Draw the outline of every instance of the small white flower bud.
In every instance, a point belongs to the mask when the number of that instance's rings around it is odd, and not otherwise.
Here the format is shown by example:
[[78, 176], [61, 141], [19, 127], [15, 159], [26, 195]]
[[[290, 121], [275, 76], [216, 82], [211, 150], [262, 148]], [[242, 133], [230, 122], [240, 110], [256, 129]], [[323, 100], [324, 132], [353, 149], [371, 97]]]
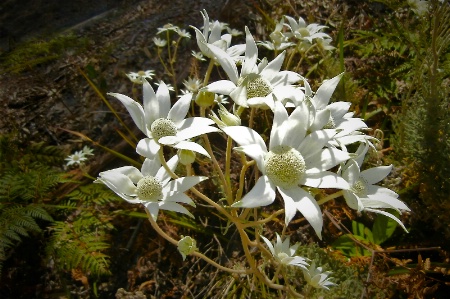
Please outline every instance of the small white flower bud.
[[196, 154], [194, 151], [185, 149], [181, 149], [177, 151], [178, 159], [179, 157], [179, 162], [183, 164], [183, 165], [187, 165], [191, 164], [195, 161], [196, 155]]

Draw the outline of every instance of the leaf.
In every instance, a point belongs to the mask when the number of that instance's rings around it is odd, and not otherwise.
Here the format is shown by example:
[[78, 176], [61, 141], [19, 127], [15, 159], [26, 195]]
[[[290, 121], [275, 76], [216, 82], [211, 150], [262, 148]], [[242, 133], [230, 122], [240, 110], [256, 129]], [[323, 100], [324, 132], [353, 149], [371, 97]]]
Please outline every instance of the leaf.
[[[390, 218], [380, 214], [378, 214], [373, 225], [372, 231], [373, 233], [373, 243], [380, 245], [381, 244], [391, 237], [395, 230], [398, 224], [396, 221]], [[399, 217], [398, 213], [395, 211], [391, 211], [389, 212], [395, 216], [395, 217]]]

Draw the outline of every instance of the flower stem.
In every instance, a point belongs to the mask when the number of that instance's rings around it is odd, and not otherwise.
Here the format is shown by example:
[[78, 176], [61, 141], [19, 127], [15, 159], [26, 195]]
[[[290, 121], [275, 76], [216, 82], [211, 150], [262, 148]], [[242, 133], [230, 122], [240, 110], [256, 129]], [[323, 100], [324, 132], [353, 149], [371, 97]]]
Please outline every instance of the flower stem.
[[317, 202], [319, 206], [320, 205], [321, 205], [325, 203], [342, 195], [343, 195], [343, 191], [341, 190], [339, 191], [338, 191], [321, 199]]

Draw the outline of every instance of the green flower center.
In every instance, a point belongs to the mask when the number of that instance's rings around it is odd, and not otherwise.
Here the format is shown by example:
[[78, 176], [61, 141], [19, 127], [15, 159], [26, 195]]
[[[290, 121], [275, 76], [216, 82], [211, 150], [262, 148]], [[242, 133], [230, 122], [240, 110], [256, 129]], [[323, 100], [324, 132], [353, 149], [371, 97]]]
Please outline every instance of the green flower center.
[[360, 178], [356, 183], [354, 183], [350, 190], [356, 195], [359, 197], [365, 197], [367, 194], [367, 183], [363, 180], [365, 179]]
[[309, 37], [310, 35], [310, 33], [308, 29], [306, 28], [301, 28], [299, 29], [298, 30], [298, 34], [299, 32], [301, 36], [304, 37]]
[[175, 124], [170, 119], [160, 118], [155, 120], [152, 124], [150, 129], [155, 140], [157, 141], [161, 138], [167, 136], [176, 136], [177, 132], [177, 128]]
[[336, 127], [336, 125], [332, 116], [330, 115], [329, 121], [327, 123], [323, 128], [324, 129], [335, 129]]
[[162, 189], [162, 185], [160, 181], [154, 177], [152, 176], [146, 176], [139, 180], [137, 184], [137, 188], [136, 192], [139, 199], [141, 200], [154, 202], [159, 200], [163, 198]]
[[247, 92], [247, 97], [248, 99], [256, 97], [264, 97], [271, 93], [272, 92], [272, 88], [270, 84], [267, 80], [256, 74], [249, 74], [249, 75], [242, 77], [238, 80], [238, 86], [246, 86]]
[[278, 146], [268, 153], [266, 154], [265, 161], [265, 170], [266, 174], [273, 183], [278, 186], [286, 189], [295, 188], [305, 172], [306, 168], [305, 162], [301, 154], [296, 150], [288, 146]]

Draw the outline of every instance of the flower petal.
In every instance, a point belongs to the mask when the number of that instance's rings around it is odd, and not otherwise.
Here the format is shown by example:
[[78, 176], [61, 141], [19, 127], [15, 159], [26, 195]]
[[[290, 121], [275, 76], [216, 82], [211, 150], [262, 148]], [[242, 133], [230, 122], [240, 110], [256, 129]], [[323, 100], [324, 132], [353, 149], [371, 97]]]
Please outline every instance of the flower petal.
[[173, 211], [176, 212], [185, 214], [193, 218], [195, 217], [186, 209], [186, 208], [175, 202], [167, 201], [162, 201], [164, 202], [159, 202], [159, 208], [163, 210]]
[[229, 95], [236, 87], [236, 86], [232, 81], [226, 80], [220, 80], [210, 84], [203, 88], [201, 89], [207, 91], [225, 95]]
[[208, 152], [200, 145], [194, 142], [188, 141], [181, 141], [172, 146], [175, 148], [180, 149], [190, 150], [201, 154], [209, 158], [211, 158]]
[[387, 166], [381, 166], [368, 169], [361, 172], [361, 176], [365, 179], [367, 183], [372, 185], [373, 184], [377, 183], [385, 178], [391, 171], [393, 167], [394, 166], [391, 165]]
[[161, 166], [161, 162], [158, 155], [155, 155], [153, 159], [146, 158], [143, 163], [142, 166], [141, 171], [144, 176], [155, 176]]
[[171, 192], [177, 191], [175, 192], [184, 192], [186, 191], [195, 185], [203, 181], [208, 179], [207, 177], [199, 176], [190, 176], [188, 177], [184, 177], [176, 179], [171, 181], [166, 185], [164, 189]]
[[168, 114], [167, 118], [173, 121], [177, 127], [183, 120], [184, 120], [188, 112], [190, 105], [192, 97], [192, 94], [185, 94], [177, 100], [177, 101], [172, 107], [168, 113]]
[[152, 138], [145, 138], [141, 140], [140, 140], [137, 145], [136, 147], [136, 151], [138, 154], [150, 159], [154, 159], [155, 155], [157, 155], [159, 148], [160, 150], [160, 145]]
[[257, 132], [250, 128], [242, 126], [232, 126], [228, 127], [224, 127], [222, 130], [228, 135], [236, 142], [240, 145], [243, 146], [254, 144], [258, 145], [262, 151], [267, 152], [267, 149], [263, 139]]
[[336, 134], [336, 130], [330, 129], [321, 130], [315, 131], [307, 135], [303, 140], [298, 149], [301, 153], [305, 160], [312, 156], [320, 152], [328, 141]]
[[264, 176], [260, 177], [254, 187], [245, 195], [243, 199], [233, 204], [232, 207], [237, 207], [252, 208], [257, 207], [266, 206], [272, 203], [275, 199], [275, 189], [273, 185], [269, 181], [268, 177], [264, 175]]
[[303, 215], [310, 224], [315, 231], [319, 238], [322, 239], [321, 234], [323, 223], [322, 213], [319, 206], [314, 198], [306, 191], [299, 187], [290, 189], [278, 188], [283, 197], [290, 198], [295, 202], [295, 206], [298, 211], [303, 214]]
[[229, 79], [235, 84], [237, 84], [239, 78], [238, 77], [238, 73], [234, 60], [224, 51], [218, 47], [214, 45], [210, 44], [207, 44], [207, 46], [214, 55], [214, 56], [222, 67], [226, 73]]
[[259, 145], [255, 144], [252, 144], [243, 146], [237, 147], [235, 147], [234, 150], [245, 153], [247, 155], [256, 161], [259, 170], [263, 172], [264, 172], [264, 158], [267, 151], [263, 150]]
[[246, 37], [246, 44], [245, 59], [242, 66], [241, 73], [241, 77], [245, 76], [251, 73], [255, 72], [256, 64], [258, 53], [257, 45], [256, 44], [248, 28], [249, 27], [245, 27]]
[[123, 104], [129, 113], [137, 127], [145, 134], [147, 135], [147, 133], [144, 110], [142, 106], [137, 102], [129, 97], [125, 95], [117, 93], [109, 93], [107, 94], [113, 96], [116, 98]]
[[143, 103], [145, 115], [145, 120], [147, 125], [150, 126], [156, 119], [161, 118], [160, 113], [160, 104], [157, 99], [156, 95], [152, 87], [148, 81], [144, 79], [143, 88]]
[[280, 54], [265, 67], [259, 74], [270, 82], [280, 70], [284, 60], [285, 56], [285, 51], [284, 51]]
[[351, 188], [347, 181], [340, 176], [332, 172], [325, 171], [318, 173], [306, 173], [299, 183], [310, 187], [321, 188], [328, 188], [347, 189]]
[[325, 148], [314, 155], [305, 160], [306, 166], [307, 168], [306, 173], [312, 173], [327, 170], [349, 159], [350, 155], [346, 152], [333, 148]]
[[343, 75], [343, 73], [341, 73], [333, 78], [325, 81], [322, 84], [318, 89], [312, 100], [313, 103], [317, 110], [318, 109], [325, 109], [328, 104], [333, 93]]

